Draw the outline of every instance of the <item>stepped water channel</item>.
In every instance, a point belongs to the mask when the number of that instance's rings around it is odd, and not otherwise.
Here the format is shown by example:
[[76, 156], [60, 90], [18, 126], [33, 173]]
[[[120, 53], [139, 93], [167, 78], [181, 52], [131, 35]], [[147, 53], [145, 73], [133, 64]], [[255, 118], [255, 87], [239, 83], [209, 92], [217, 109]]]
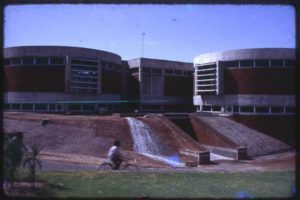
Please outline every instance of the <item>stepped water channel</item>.
[[184, 164], [171, 158], [166, 155], [165, 156], [163, 151], [164, 147], [163, 141], [160, 141], [155, 132], [148, 125], [141, 121], [132, 117], [126, 117], [127, 120], [130, 128], [130, 132], [134, 142], [134, 147], [133, 147], [135, 152], [142, 154], [153, 159], [162, 161], [173, 166], [183, 166]]

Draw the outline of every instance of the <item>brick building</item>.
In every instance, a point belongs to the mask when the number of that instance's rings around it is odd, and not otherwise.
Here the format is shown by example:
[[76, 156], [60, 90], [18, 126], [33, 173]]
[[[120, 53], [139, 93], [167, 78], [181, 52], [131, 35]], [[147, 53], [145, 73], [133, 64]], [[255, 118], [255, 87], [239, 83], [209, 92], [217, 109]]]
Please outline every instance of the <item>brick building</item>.
[[296, 65], [295, 58], [295, 49], [279, 48], [267, 48], [263, 49], [244, 49], [203, 54], [194, 58], [194, 66], [195, 70], [194, 83], [194, 96], [193, 100], [198, 112], [219, 113], [229, 114], [232, 118], [253, 128], [280, 138], [285, 141], [289, 138], [293, 140], [293, 136], [295, 131], [295, 108], [296, 104], [295, 95], [295, 69]]

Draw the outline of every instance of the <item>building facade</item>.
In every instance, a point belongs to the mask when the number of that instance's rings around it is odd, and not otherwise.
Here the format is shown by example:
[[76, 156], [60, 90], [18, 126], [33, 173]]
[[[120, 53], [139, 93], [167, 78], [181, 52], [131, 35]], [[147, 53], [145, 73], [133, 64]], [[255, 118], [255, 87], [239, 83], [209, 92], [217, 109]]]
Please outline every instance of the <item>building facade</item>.
[[138, 109], [142, 111], [152, 112], [159, 111], [171, 112], [182, 111], [191, 111], [192, 107], [193, 64], [189, 63], [173, 61], [144, 58], [136, 58], [128, 61], [130, 73], [130, 78], [129, 85], [131, 97], [139, 102]]
[[219, 113], [226, 113], [230, 115], [235, 119], [249, 126], [264, 132], [268, 132], [274, 134], [281, 134], [285, 132], [294, 133], [295, 121], [295, 108], [296, 104], [295, 95], [295, 69], [296, 65], [295, 58], [295, 49], [281, 48], [267, 48], [263, 49], [244, 49], [203, 54], [194, 58], [194, 66], [195, 70], [194, 83], [194, 94], [193, 101], [198, 112]]
[[76, 112], [88, 112], [100, 110], [119, 110], [119, 103], [122, 99], [122, 95], [124, 92], [124, 88], [126, 72], [122, 67], [121, 62], [121, 57], [113, 53], [97, 50], [84, 48], [52, 46], [26, 46], [22, 47], [4, 48], [4, 110], [19, 111], [59, 112], [73, 111]]

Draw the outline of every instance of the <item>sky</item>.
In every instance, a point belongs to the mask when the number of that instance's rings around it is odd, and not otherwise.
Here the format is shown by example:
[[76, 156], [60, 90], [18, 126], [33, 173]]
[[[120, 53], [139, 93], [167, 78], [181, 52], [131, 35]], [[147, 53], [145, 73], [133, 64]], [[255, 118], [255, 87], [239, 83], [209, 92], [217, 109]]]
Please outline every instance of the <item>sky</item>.
[[46, 45], [83, 47], [112, 52], [121, 56], [125, 60], [141, 57], [189, 62], [193, 62], [193, 58], [203, 53], [248, 48], [295, 48], [295, 11], [292, 6], [284, 5], [165, 5], [126, 5], [76, 4], [72, 5], [64, 4], [44, 5], [9, 5], [4, 8], [4, 47], [35, 45]]

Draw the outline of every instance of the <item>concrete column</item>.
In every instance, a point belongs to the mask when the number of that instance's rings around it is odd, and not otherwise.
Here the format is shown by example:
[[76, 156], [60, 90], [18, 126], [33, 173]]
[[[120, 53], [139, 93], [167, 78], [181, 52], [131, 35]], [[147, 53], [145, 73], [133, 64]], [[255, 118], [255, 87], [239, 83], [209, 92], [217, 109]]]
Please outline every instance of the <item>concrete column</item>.
[[66, 56], [65, 59], [65, 92], [67, 92], [68, 94], [69, 90], [70, 79], [71, 69], [71, 58], [70, 56]]
[[98, 94], [102, 93], [102, 70], [101, 61], [102, 60], [98, 59], [98, 73], [97, 88], [97, 92]]

